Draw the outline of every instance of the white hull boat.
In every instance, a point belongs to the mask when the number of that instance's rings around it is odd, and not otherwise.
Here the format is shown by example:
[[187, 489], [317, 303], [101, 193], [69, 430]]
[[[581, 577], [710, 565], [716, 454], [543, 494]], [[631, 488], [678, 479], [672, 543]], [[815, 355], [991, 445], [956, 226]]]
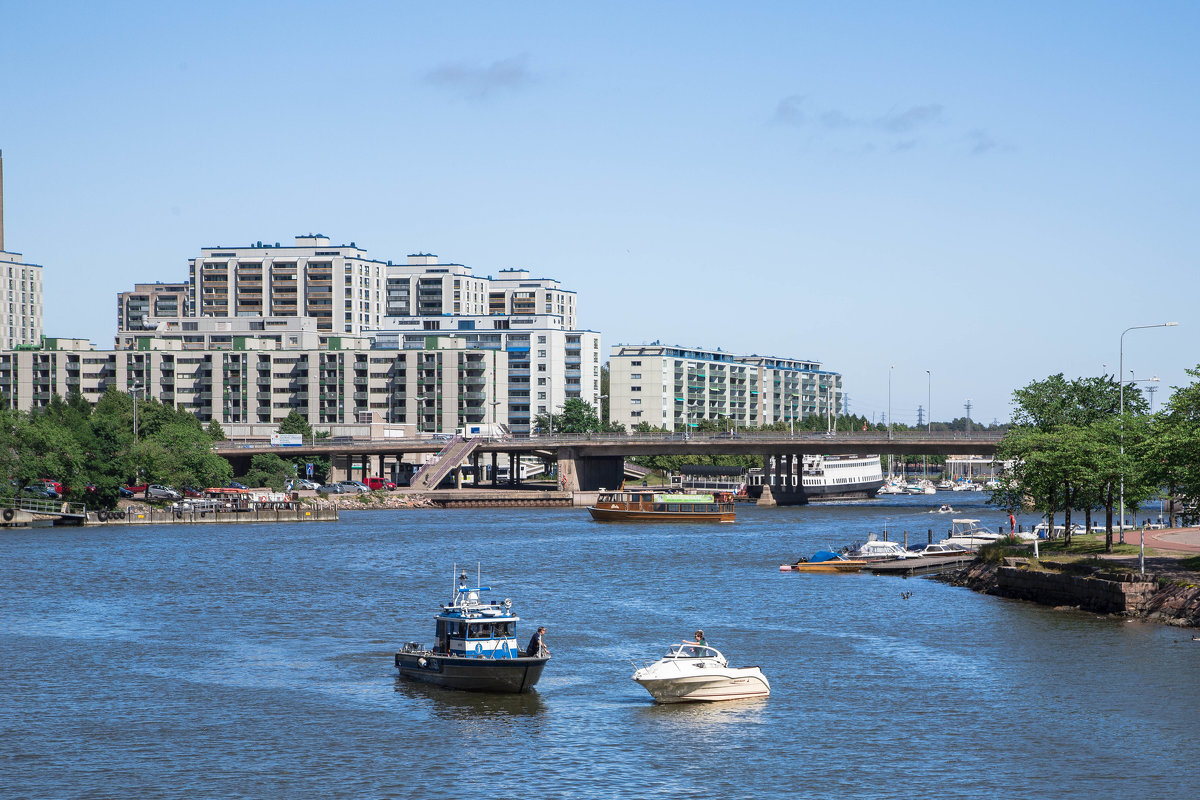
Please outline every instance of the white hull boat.
[[659, 703], [710, 702], [770, 696], [769, 683], [758, 667], [731, 668], [722, 654], [713, 648], [693, 642], [684, 642], [672, 646], [663, 658], [651, 665], [636, 670], [632, 676]]

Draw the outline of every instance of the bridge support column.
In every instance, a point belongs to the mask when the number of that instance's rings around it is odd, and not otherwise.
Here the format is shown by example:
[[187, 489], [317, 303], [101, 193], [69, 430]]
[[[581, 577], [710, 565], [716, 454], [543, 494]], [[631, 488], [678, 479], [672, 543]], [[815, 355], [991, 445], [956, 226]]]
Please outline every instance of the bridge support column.
[[558, 467], [560, 488], [566, 491], [594, 491], [602, 488], [615, 489], [622, 484], [624, 477], [624, 456], [595, 456], [587, 457], [579, 456], [574, 448], [559, 448], [557, 461]]
[[498, 453], [494, 451], [491, 454], [491, 483], [494, 488], [498, 486], [498, 479], [497, 475], [498, 471]]

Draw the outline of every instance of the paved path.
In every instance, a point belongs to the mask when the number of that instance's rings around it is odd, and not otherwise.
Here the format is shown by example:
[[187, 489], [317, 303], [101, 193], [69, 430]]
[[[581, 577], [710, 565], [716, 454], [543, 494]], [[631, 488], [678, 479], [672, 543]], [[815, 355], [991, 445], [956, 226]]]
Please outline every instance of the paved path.
[[[1200, 528], [1173, 528], [1175, 529], [1152, 530], [1145, 531], [1145, 546], [1158, 550], [1189, 554], [1200, 553]], [[1137, 543], [1140, 535], [1135, 531], [1126, 531], [1126, 543]]]

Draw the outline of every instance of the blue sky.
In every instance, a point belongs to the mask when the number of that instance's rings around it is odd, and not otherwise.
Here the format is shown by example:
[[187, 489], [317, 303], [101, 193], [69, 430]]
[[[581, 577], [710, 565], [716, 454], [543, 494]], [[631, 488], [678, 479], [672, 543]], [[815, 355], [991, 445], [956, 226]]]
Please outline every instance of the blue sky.
[[1071, 377], [1117, 371], [1120, 332], [1129, 326], [1177, 320], [1180, 327], [1130, 332], [1125, 338], [1125, 371], [1161, 379], [1156, 405], [1200, 362], [1197, 263], [1200, 3], [1107, 3], [509, 3], [29, 3], [0, 1], [0, 148], [4, 152], [6, 247], [45, 267], [45, 332], [112, 347], [117, 292], [143, 281], [181, 280], [200, 247], [280, 240], [318, 231], [386, 260], [429, 251], [485, 274], [522, 266], [580, 292], [580, 321], [610, 344], [654, 341], [818, 360], [843, 373], [852, 413], [886, 415], [890, 372], [893, 419], [912, 423], [930, 393], [934, 419], [960, 417], [969, 398], [974, 420], [1008, 419], [1012, 389], [1060, 371]]

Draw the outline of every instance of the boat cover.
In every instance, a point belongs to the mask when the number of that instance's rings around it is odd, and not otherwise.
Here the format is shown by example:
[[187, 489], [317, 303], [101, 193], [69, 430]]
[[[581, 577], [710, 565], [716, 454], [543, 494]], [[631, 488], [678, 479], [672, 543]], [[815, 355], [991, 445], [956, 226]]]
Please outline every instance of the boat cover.
[[809, 559], [809, 563], [819, 563], [831, 560], [838, 560], [839, 556], [833, 552], [827, 551], [818, 551]]

